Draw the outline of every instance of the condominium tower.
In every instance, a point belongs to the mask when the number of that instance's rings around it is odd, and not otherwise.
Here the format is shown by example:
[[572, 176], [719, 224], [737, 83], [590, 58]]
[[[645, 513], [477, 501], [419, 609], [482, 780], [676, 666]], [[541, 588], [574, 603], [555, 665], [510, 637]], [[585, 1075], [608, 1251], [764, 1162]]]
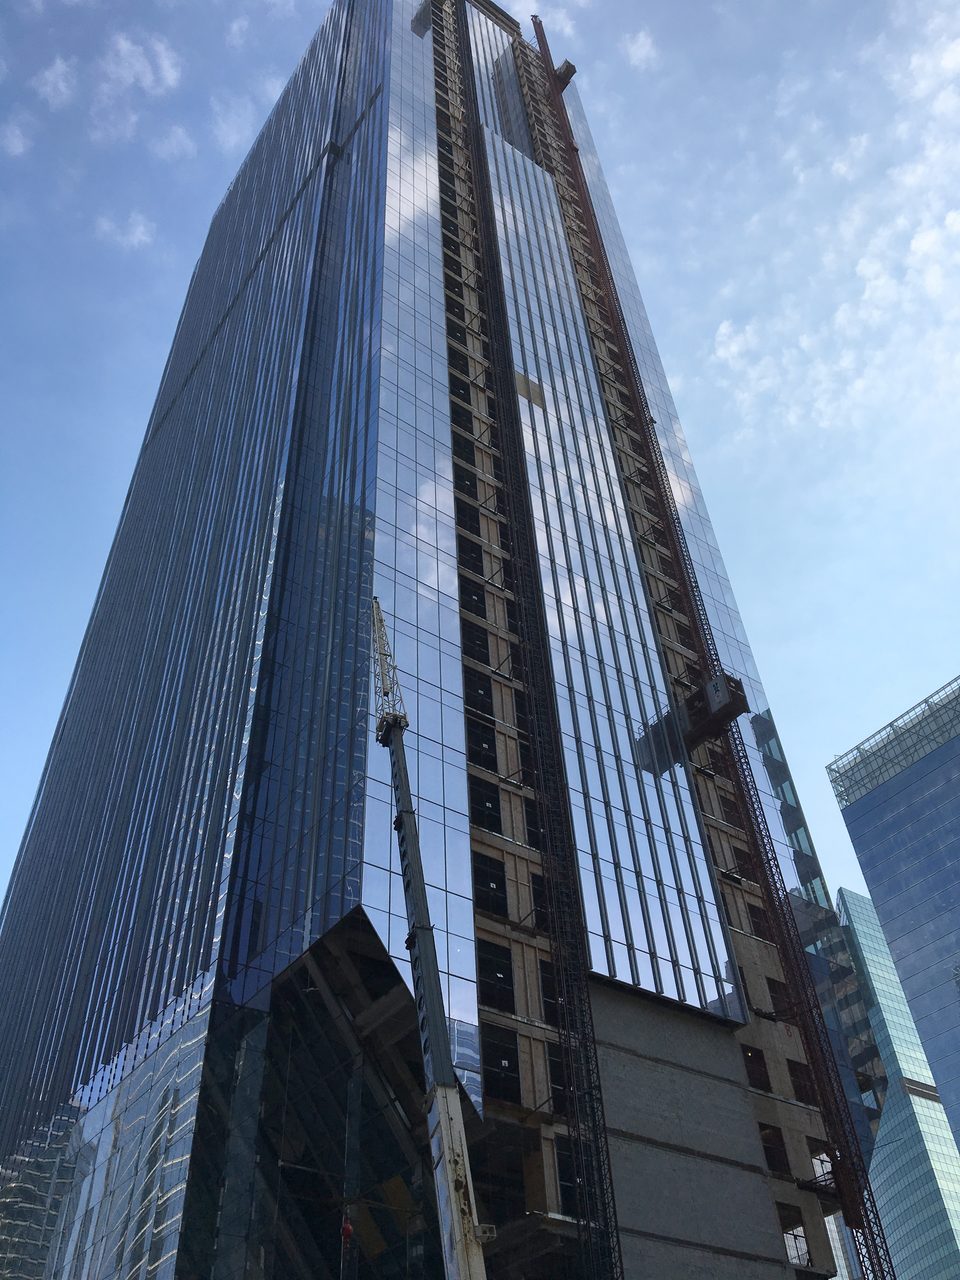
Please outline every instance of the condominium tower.
[[837, 759], [827, 769], [955, 1139], [960, 1143], [960, 681], [957, 677]]
[[884, 1083], [881, 1117], [868, 1168], [897, 1274], [916, 1280], [953, 1280], [960, 1272], [960, 1157], [872, 902], [866, 897], [841, 888], [837, 897], [838, 909], [857, 972], [869, 1027], [882, 1059]]
[[572, 75], [488, 0], [337, 0], [218, 209], [196, 268], [4, 908], [0, 944], [0, 1277], [437, 1277], [449, 1205], [435, 1196], [423, 1120], [425, 1084], [389, 758], [376, 741], [370, 682], [372, 598], [382, 604], [410, 722], [405, 740], [451, 1046], [466, 1110], [472, 1175], [489, 1277], [785, 1278], [833, 1273], [823, 1214], [843, 1209], [870, 1277], [891, 1275], [857, 1144], [856, 1083], [817, 996], [832, 911], [727, 582]]

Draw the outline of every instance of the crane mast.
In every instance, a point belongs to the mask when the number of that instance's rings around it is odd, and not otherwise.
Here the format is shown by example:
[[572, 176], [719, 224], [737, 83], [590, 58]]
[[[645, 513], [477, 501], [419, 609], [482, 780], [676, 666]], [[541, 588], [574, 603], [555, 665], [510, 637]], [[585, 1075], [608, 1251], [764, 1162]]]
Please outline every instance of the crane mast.
[[431, 921], [403, 737], [409, 722], [403, 702], [385, 623], [378, 599], [373, 599], [373, 640], [376, 682], [376, 740], [389, 750], [396, 809], [395, 820], [409, 931], [407, 938], [424, 1069], [428, 1129], [442, 1241], [446, 1280], [487, 1280], [480, 1240], [491, 1231], [478, 1223], [458, 1082], [453, 1063], [433, 930]]

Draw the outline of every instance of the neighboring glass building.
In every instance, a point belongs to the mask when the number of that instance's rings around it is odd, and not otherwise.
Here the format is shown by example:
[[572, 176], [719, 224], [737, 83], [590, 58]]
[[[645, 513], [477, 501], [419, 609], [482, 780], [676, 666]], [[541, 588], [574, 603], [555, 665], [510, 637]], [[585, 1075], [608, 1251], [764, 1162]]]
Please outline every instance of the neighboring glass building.
[[[337, 0], [216, 212], [190, 288], [0, 921], [0, 1277], [190, 1280], [432, 1277], [441, 1274], [441, 1231], [423, 1133], [424, 1084], [388, 754], [377, 744], [370, 687], [371, 600], [383, 605], [411, 725], [405, 738], [454, 1061], [470, 1110], [471, 1163], [492, 1280], [568, 1280], [640, 1275], [767, 1280], [831, 1274], [823, 1211], [858, 1211], [821, 1113], [828, 1065], [805, 1012], [775, 866], [795, 906], [818, 990], [829, 993], [836, 924], [730, 590], [571, 75], [488, 0]], [[742, 768], [722, 713], [705, 712], [715, 657], [747, 690]], [[840, 1062], [849, 1099], [859, 1098], [853, 1067]]]
[[960, 1273], [960, 1157], [875, 910], [870, 898], [841, 889], [836, 899], [858, 975], [871, 1028], [885, 1069], [886, 1083], [882, 1112], [870, 1163], [870, 1174], [897, 1274], [915, 1280], [954, 1280]]
[[955, 1138], [960, 1138], [960, 682], [957, 678], [833, 762], [827, 769]]

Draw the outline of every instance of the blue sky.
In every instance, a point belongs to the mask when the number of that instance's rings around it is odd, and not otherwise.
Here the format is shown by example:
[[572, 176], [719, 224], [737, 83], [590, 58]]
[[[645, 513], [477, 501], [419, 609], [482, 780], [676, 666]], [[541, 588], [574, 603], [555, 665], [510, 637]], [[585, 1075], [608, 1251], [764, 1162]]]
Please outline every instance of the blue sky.
[[[556, 56], [573, 60], [732, 579], [831, 888], [862, 883], [823, 771], [824, 763], [957, 673], [960, 432], [960, 8], [932, 0], [596, 0], [541, 6]], [[214, 207], [327, 6], [315, 0], [8, 0], [0, 17], [0, 544], [7, 605], [0, 663], [5, 729], [0, 747], [0, 887], [17, 850], [192, 269]]]

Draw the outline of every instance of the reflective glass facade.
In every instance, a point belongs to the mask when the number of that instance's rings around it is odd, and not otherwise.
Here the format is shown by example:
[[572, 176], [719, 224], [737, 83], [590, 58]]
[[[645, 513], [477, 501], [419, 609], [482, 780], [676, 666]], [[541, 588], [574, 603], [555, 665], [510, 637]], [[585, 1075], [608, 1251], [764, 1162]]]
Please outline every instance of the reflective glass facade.
[[955, 1137], [960, 1136], [960, 943], [960, 681], [954, 681], [834, 762], [828, 770], [912, 1015]]
[[[388, 753], [376, 743], [370, 684], [370, 602], [382, 604], [411, 726], [404, 738], [454, 1060], [467, 1095], [488, 1122], [475, 1149], [475, 1176], [495, 1222], [564, 1219], [566, 1240], [615, 1233], [588, 978], [663, 999], [674, 1017], [701, 1014], [724, 1037], [748, 1017], [737, 962], [752, 963], [751, 982], [784, 982], [757, 879], [728, 874], [722, 899], [711, 830], [750, 868], [735, 790], [681, 743], [676, 701], [703, 676], [667, 649], [625, 466], [573, 204], [543, 143], [543, 70], [510, 18], [485, 0], [337, 0], [214, 216], [190, 289], [0, 922], [0, 1276], [312, 1278], [341, 1268], [341, 1214], [355, 1201], [361, 1279], [438, 1273], [437, 1227], [417, 1146], [423, 1099]], [[723, 662], [749, 686], [749, 755], [789, 885], [813, 914], [829, 907], [713, 537], [575, 89], [565, 93], [643, 383]], [[803, 1231], [803, 1205], [791, 1205], [791, 1230]]]
[[821, 872], [777, 734], [702, 493], [630, 259], [575, 82], [563, 92], [629, 332], [689, 550], [723, 668], [743, 680], [751, 710], [741, 727], [771, 834], [776, 844], [781, 868], [788, 887], [821, 906], [830, 904]]
[[[543, 592], [592, 962], [597, 971], [695, 1005], [737, 1009], [726, 944], [686, 772], [679, 764], [659, 774], [643, 769], [637, 738], [668, 713], [669, 702], [628, 515], [625, 509], [556, 191], [548, 175], [512, 139], [518, 132], [506, 107], [518, 95], [514, 66], [491, 52], [479, 77], [514, 365], [531, 394], [519, 396], [528, 483], [532, 501]], [[473, 23], [482, 49], [496, 49], [497, 27], [477, 13]]]
[[954, 1140], [876, 912], [870, 899], [843, 889], [838, 893], [838, 907], [859, 976], [870, 1025], [888, 1081], [869, 1172], [897, 1274], [921, 1280], [952, 1280], [960, 1271], [960, 1155]]

